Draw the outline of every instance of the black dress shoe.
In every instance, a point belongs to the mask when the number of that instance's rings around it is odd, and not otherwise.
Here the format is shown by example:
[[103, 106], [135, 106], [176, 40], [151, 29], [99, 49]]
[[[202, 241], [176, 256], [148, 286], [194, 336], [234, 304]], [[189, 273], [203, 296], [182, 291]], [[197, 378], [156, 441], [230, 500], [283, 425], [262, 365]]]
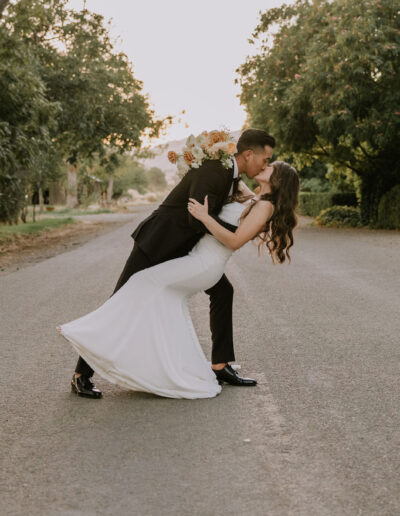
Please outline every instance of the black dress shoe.
[[228, 383], [232, 385], [245, 386], [254, 386], [258, 383], [255, 379], [240, 377], [234, 369], [228, 363], [223, 369], [219, 370], [213, 370], [216, 375], [219, 384], [222, 384], [224, 382]]
[[102, 393], [94, 384], [89, 377], [82, 375], [76, 378], [74, 373], [71, 382], [71, 391], [75, 393], [79, 396], [87, 397], [92, 398], [102, 398]]

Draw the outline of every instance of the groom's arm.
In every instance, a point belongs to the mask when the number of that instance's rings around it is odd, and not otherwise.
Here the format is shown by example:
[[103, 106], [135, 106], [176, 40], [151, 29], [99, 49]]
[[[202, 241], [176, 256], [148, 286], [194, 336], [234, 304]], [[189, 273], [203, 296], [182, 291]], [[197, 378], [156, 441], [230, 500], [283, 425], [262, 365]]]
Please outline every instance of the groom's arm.
[[[203, 204], [205, 196], [208, 195], [208, 199], [209, 215], [217, 222], [225, 228], [232, 232], [236, 231], [237, 227], [222, 220], [214, 213], [217, 201], [226, 187], [226, 179], [219, 171], [204, 167], [204, 170], [197, 169], [193, 175], [189, 191], [189, 197], [194, 199]], [[199, 233], [211, 233], [207, 227], [200, 221], [195, 218], [188, 212], [188, 220], [189, 226]]]

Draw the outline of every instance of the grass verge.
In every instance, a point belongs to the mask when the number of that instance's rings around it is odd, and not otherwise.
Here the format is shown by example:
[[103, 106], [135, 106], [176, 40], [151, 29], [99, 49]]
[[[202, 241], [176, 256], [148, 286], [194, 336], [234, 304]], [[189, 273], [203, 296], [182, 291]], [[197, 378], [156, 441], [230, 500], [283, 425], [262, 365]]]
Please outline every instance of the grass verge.
[[46, 213], [46, 216], [50, 216], [54, 214], [55, 216], [64, 215], [69, 215], [73, 216], [78, 215], [87, 215], [96, 214], [109, 213], [113, 213], [113, 210], [111, 210], [107, 208], [101, 208], [93, 210], [81, 208], [62, 208], [60, 209], [55, 209], [52, 213], [51, 211]]
[[67, 224], [72, 224], [76, 222], [72, 217], [66, 217], [62, 218], [48, 218], [39, 220], [34, 223], [32, 222], [23, 224], [11, 225], [4, 225], [0, 226], [0, 245], [14, 239], [19, 238], [24, 235], [28, 235], [39, 234], [45, 231], [51, 231], [51, 230]]

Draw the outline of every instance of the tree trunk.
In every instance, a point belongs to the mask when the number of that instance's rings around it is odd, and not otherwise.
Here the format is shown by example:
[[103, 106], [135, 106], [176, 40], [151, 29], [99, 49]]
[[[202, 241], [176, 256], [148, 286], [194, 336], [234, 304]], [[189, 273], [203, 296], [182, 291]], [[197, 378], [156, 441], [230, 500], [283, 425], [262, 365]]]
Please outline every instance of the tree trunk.
[[65, 189], [61, 181], [55, 181], [50, 183], [49, 188], [49, 204], [52, 205], [64, 205], [66, 202]]
[[107, 204], [110, 204], [112, 201], [113, 188], [114, 176], [110, 174], [109, 178], [107, 190]]
[[39, 204], [39, 212], [41, 215], [44, 211], [44, 199], [42, 187], [39, 186], [38, 190]]
[[[27, 221], [29, 213], [29, 207], [32, 203], [32, 186], [29, 184], [25, 186], [24, 190], [23, 201], [21, 211], [19, 215], [23, 223], [27, 223]], [[18, 215], [17, 215], [15, 224], [16, 223], [18, 223]]]
[[74, 208], [78, 206], [77, 187], [77, 168], [78, 170], [77, 164], [72, 164], [67, 161], [67, 174], [68, 178], [67, 191], [67, 204], [66, 202], [68, 208]]

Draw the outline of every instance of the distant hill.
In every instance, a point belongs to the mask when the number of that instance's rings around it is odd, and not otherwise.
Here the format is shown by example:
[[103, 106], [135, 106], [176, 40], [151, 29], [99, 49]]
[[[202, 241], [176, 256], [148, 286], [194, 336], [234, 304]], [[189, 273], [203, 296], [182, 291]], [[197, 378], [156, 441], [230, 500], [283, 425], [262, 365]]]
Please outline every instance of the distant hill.
[[[150, 150], [156, 154], [154, 158], [144, 159], [140, 161], [145, 168], [149, 169], [152, 167], [158, 167], [164, 172], [167, 181], [171, 186], [176, 184], [179, 179], [176, 172], [176, 165], [171, 164], [166, 156], [170, 150], [180, 153], [184, 147], [187, 137], [179, 140], [174, 140], [151, 148]], [[238, 130], [230, 132], [237, 141], [242, 131]]]

